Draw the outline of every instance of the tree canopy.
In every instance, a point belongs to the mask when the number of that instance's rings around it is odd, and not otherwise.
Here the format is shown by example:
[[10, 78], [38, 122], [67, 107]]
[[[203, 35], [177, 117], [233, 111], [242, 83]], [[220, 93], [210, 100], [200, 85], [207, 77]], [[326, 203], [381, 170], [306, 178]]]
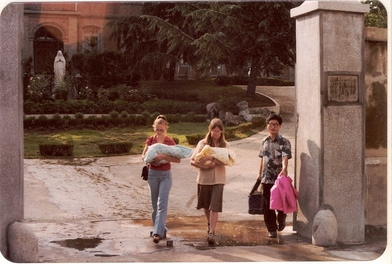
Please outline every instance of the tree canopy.
[[[112, 28], [116, 30], [113, 35], [121, 44], [122, 48], [131, 54], [137, 52], [137, 57], [143, 57], [138, 61], [145, 61], [148, 67], [153, 67], [151, 63], [162, 66], [158, 61], [164, 59], [166, 63], [175, 59], [189, 63], [202, 76], [207, 73], [214, 66], [224, 64], [229, 73], [240, 73], [246, 69], [250, 68], [250, 80], [247, 91], [247, 96], [254, 96], [255, 92], [256, 78], [261, 74], [268, 75], [281, 73], [283, 66], [294, 66], [295, 60], [295, 21], [290, 18], [290, 9], [300, 5], [304, 1], [287, 1], [223, 2], [219, 1], [211, 2], [199, 2], [148, 2], [144, 4], [143, 15], [136, 19], [113, 23]], [[140, 46], [137, 50], [133, 45]]]
[[365, 25], [368, 27], [387, 28], [387, 12], [385, 8], [381, 2], [377, 0], [364, 0], [366, 1], [362, 1], [362, 3], [370, 5], [370, 9], [369, 13], [365, 14]]

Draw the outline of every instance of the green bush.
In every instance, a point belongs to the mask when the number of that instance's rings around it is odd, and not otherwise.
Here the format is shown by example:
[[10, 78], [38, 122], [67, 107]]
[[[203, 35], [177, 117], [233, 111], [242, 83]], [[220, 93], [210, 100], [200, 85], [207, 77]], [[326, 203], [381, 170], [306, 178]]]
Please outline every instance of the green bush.
[[75, 119], [84, 119], [84, 114], [80, 112], [78, 112], [74, 115]]
[[53, 77], [49, 75], [41, 74], [43, 75], [34, 75], [30, 77], [27, 87], [26, 97], [31, 100], [35, 102], [42, 102], [51, 98], [51, 93]]
[[133, 144], [130, 142], [113, 142], [115, 143], [110, 143], [98, 144], [98, 146], [100, 150], [103, 154], [118, 154], [125, 153], [129, 152], [132, 147]]
[[241, 133], [246, 133], [252, 130], [252, 123], [243, 123], [239, 125], [238, 125], [236, 129], [236, 131], [240, 132]]
[[109, 115], [111, 118], [119, 118], [120, 114], [118, 111], [113, 110], [113, 111], [110, 112]]
[[39, 147], [40, 154], [44, 156], [72, 156], [73, 154], [74, 145], [72, 144], [40, 144]]
[[231, 128], [226, 128], [224, 132], [226, 140], [227, 139], [234, 138], [235, 136], [236, 131], [237, 133], [237, 128], [235, 127], [229, 127]]
[[24, 119], [24, 129], [31, 129], [35, 128], [35, 119], [37, 119], [33, 116], [25, 118]]
[[[245, 75], [243, 76], [234, 75], [232, 76], [220, 76], [215, 79], [215, 83], [220, 86], [237, 85], [247, 85], [249, 81], [249, 77]], [[281, 79], [269, 78], [263, 77], [265, 78], [258, 78], [255, 83], [259, 86], [295, 86], [294, 81], [283, 80]]]
[[247, 85], [249, 81], [249, 76], [243, 75], [245, 76], [234, 75], [236, 76], [231, 76], [231, 81], [233, 85]]
[[237, 104], [238, 103], [243, 99], [239, 98], [229, 97], [228, 98], [220, 99], [218, 102], [220, 109], [226, 112], [230, 112], [234, 114], [234, 115], [238, 115], [239, 111], [239, 107], [238, 109]]
[[120, 118], [128, 118], [129, 117], [129, 113], [126, 111], [122, 111], [120, 114]]
[[264, 118], [260, 117], [255, 117], [257, 118], [253, 118], [252, 123], [251, 125], [252, 129], [264, 130], [266, 126], [266, 120]]
[[215, 79], [215, 83], [220, 86], [227, 86], [232, 84], [232, 78], [228, 76], [219, 76]]
[[[150, 114], [146, 111], [141, 114], [131, 115], [127, 114], [127, 112], [123, 112], [119, 115], [117, 111], [113, 111], [108, 116], [104, 115], [100, 117], [94, 115], [88, 116], [86, 119], [83, 113], [76, 113], [73, 119], [70, 115], [65, 115], [62, 117], [57, 113], [50, 118], [44, 115], [41, 115], [37, 118], [33, 116], [24, 116], [24, 129], [28, 130], [39, 129], [39, 130], [67, 128], [72, 129], [84, 129], [82, 128], [98, 129], [110, 127], [119, 127], [140, 126], [151, 125], [159, 113]], [[206, 115], [196, 115], [192, 112], [185, 115], [177, 114], [170, 114], [166, 115], [169, 123], [192, 122], [203, 123], [206, 119]]]
[[191, 145], [195, 145], [196, 146], [200, 140], [203, 140], [201, 139], [205, 138], [205, 134], [199, 134], [201, 133], [197, 134], [186, 135], [187, 142]]

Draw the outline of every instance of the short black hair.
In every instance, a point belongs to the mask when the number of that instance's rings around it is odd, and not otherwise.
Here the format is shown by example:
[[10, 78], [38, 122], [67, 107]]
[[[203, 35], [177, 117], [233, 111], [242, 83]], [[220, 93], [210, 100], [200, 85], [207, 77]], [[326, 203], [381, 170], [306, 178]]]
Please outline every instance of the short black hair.
[[268, 124], [271, 120], [277, 120], [279, 124], [280, 125], [281, 125], [283, 121], [281, 116], [275, 113], [270, 114], [266, 119], [266, 123]]

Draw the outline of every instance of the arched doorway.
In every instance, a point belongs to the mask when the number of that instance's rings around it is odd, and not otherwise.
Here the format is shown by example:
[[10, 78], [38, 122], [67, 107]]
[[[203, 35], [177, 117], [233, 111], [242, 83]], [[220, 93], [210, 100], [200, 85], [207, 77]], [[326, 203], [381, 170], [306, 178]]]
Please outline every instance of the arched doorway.
[[53, 62], [58, 50], [63, 50], [64, 46], [62, 39], [62, 35], [60, 31], [56, 28], [51, 26], [46, 26], [38, 29], [34, 36], [34, 70], [35, 74], [43, 74], [41, 73], [53, 74]]

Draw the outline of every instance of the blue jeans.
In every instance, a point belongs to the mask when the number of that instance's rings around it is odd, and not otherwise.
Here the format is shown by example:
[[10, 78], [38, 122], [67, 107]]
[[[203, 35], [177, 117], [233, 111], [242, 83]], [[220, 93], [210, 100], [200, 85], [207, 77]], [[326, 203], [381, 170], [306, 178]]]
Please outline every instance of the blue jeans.
[[161, 171], [150, 169], [148, 177], [148, 183], [150, 187], [151, 198], [152, 206], [152, 221], [154, 226], [153, 235], [157, 234], [162, 237], [164, 236], [164, 232], [167, 230], [166, 226], [167, 212], [169, 195], [172, 185], [172, 177], [171, 170]]

